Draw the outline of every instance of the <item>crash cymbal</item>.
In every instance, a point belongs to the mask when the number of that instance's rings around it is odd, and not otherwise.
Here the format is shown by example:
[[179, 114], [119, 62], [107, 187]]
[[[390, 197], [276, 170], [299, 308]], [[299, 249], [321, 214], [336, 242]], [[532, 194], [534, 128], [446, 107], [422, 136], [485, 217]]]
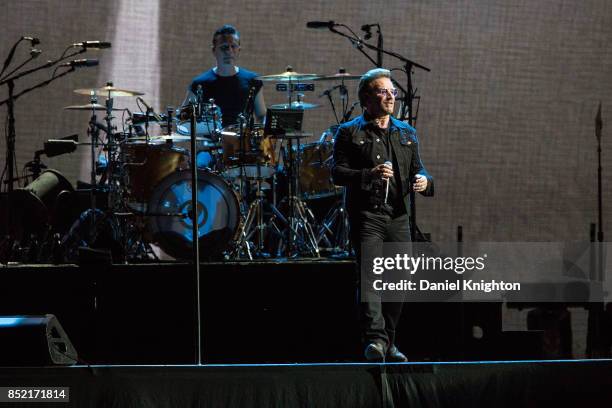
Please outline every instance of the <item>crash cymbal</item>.
[[294, 72], [292, 66], [288, 66], [285, 72], [278, 74], [260, 76], [254, 79], [264, 81], [287, 82], [312, 81], [321, 77], [317, 74], [310, 74]]
[[85, 95], [91, 95], [93, 91], [97, 96], [115, 98], [113, 97], [136, 96], [141, 96], [145, 94], [141, 92], [123, 89], [120, 89], [113, 86], [106, 86], [101, 88], [93, 89], [88, 88], [84, 89], [75, 89], [74, 92], [78, 94]]
[[290, 104], [284, 103], [286, 104], [275, 104], [270, 106], [270, 108], [275, 109], [299, 109], [306, 110], [313, 109], [319, 107], [319, 105], [305, 102], [297, 101], [295, 101]]
[[[62, 109], [67, 110], [74, 110], [87, 111], [91, 111], [93, 105], [93, 109], [97, 111], [104, 111], [106, 110], [106, 106], [99, 104], [95, 104], [73, 105], [67, 106]], [[124, 109], [116, 108], [111, 109], [114, 111], [120, 111]]]

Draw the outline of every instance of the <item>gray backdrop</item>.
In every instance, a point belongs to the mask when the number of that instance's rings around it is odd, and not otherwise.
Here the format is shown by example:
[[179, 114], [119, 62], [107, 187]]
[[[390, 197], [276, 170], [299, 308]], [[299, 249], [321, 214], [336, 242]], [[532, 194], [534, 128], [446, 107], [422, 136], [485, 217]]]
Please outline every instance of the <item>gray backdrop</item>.
[[[224, 23], [236, 24], [242, 34], [241, 65], [263, 74], [279, 73], [290, 63], [297, 71], [330, 74], [341, 66], [353, 73], [362, 73], [372, 65], [345, 40], [325, 30], [306, 29], [308, 20], [336, 20], [357, 29], [364, 23], [381, 23], [386, 47], [431, 68], [432, 72], [415, 71], [414, 79], [421, 98], [418, 123], [423, 161], [436, 180], [436, 198], [417, 200], [420, 229], [432, 233], [435, 240], [453, 240], [456, 226], [463, 225], [465, 240], [509, 240], [554, 241], [588, 239], [589, 223], [596, 220], [597, 203], [595, 117], [599, 100], [603, 105], [604, 204], [609, 202], [612, 164], [609, 121], [612, 103], [612, 3], [607, 0], [575, 0], [379, 1], [334, 2], [317, 0], [298, 2], [273, 0], [253, 2], [138, 0], [93, 1], [59, 0], [44, 1], [4, 0], [0, 16], [0, 58], [4, 59], [12, 43], [22, 35], [33, 35], [42, 39], [40, 61], [59, 55], [71, 42], [100, 39], [114, 42], [112, 49], [83, 54], [102, 61], [98, 68], [85, 68], [18, 100], [16, 109], [18, 162], [22, 167], [46, 139], [76, 133], [85, 141], [88, 113], [62, 111], [64, 105], [87, 103], [88, 98], [71, 93], [76, 88], [103, 86], [109, 80], [119, 87], [143, 91], [156, 108], [179, 104], [190, 78], [214, 64], [210, 49], [211, 32]], [[63, 172], [70, 180], [87, 179], [88, 150], [82, 148], [79, 152], [46, 161], [48, 165]], [[325, 100], [316, 98], [322, 87], [305, 99], [324, 106], [307, 113], [306, 129], [318, 137], [334, 120]], [[17, 82], [17, 91], [51, 75], [48, 70]], [[284, 101], [270, 83], [264, 91], [267, 104]], [[134, 100], [121, 97], [115, 104], [135, 109]], [[6, 143], [3, 135], [0, 147], [0, 162], [4, 164]], [[16, 62], [24, 59], [28, 48], [24, 46], [16, 54]], [[400, 65], [388, 57], [384, 64], [391, 69]], [[610, 219], [609, 205], [604, 206], [604, 218]], [[5, 125], [5, 106], [0, 121]]]

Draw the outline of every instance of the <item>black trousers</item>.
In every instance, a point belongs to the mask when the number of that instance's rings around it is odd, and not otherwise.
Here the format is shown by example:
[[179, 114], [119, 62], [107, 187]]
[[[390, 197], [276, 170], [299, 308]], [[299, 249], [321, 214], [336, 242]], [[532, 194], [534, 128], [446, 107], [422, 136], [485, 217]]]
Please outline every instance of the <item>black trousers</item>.
[[[362, 277], [361, 272], [362, 245], [367, 246], [369, 250], [375, 248], [380, 248], [382, 256], [382, 242], [410, 242], [410, 234], [409, 215], [405, 214], [395, 217], [388, 215], [366, 211], [361, 211], [355, 217], [351, 217], [351, 238], [353, 247], [356, 251], [358, 272], [361, 279], [366, 279], [366, 282], [361, 281], [358, 287], [362, 290], [372, 288], [370, 279], [375, 278], [370, 273]], [[360, 303], [360, 317], [364, 343], [368, 344], [374, 341], [380, 342], [387, 348], [394, 344], [397, 325], [401, 315], [403, 302], [382, 302], [379, 295], [372, 290], [367, 293], [367, 301], [362, 301], [364, 293], [359, 297]]]

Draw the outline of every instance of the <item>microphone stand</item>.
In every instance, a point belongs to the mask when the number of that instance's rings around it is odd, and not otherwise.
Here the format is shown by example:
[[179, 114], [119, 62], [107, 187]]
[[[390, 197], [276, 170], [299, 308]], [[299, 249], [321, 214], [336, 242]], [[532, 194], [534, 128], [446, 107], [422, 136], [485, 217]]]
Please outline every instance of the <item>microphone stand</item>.
[[190, 130], [191, 136], [190, 140], [191, 148], [191, 180], [192, 184], [191, 189], [192, 196], [191, 199], [192, 203], [191, 208], [190, 215], [192, 219], [192, 231], [193, 243], [192, 245], [196, 292], [196, 308], [197, 330], [196, 334], [197, 348], [197, 364], [202, 365], [202, 328], [200, 276], [199, 228], [198, 199], [198, 179], [197, 154], [197, 122], [197, 118], [199, 103], [190, 105]]
[[[328, 27], [330, 31], [348, 39], [368, 60], [378, 67], [382, 67], [383, 55], [388, 55], [397, 59], [403, 62], [407, 78], [406, 88], [404, 88], [396, 81], [392, 80], [395, 86], [403, 92], [402, 108], [399, 117], [400, 120], [407, 120], [410, 125], [414, 125], [416, 118], [413, 113], [413, 101], [415, 91], [413, 90], [412, 73], [413, 68], [418, 68], [428, 72], [432, 70], [395, 52], [386, 50], [382, 46], [383, 41], [380, 27], [378, 24], [378, 46], [371, 45], [360, 38], [347, 26], [343, 24], [336, 24], [336, 26], [344, 27], [350, 31], [353, 36], [347, 34], [337, 30], [332, 26]], [[415, 195], [414, 191], [410, 190], [410, 233], [412, 242], [416, 240], [417, 227], [416, 222], [416, 214]], [[362, 48], [365, 47], [378, 53], [376, 61]]]
[[14, 74], [13, 71], [0, 80], [0, 86], [6, 84], [8, 88], [8, 98], [0, 102], [0, 106], [7, 104], [8, 116], [8, 131], [6, 157], [6, 161], [8, 169], [6, 183], [8, 193], [13, 192], [15, 178], [14, 174], [15, 168], [15, 149], [16, 135], [14, 110], [15, 101], [21, 96], [36, 89], [47, 85], [54, 80], [59, 78], [75, 70], [75, 67], [70, 67], [70, 69], [58, 75], [54, 74], [51, 78], [36, 85], [26, 89], [16, 94], [14, 92], [15, 81], [20, 78], [43, 69], [51, 67], [64, 60], [86, 51], [84, 48], [76, 52], [61, 56], [55, 60], [51, 60], [39, 66]]

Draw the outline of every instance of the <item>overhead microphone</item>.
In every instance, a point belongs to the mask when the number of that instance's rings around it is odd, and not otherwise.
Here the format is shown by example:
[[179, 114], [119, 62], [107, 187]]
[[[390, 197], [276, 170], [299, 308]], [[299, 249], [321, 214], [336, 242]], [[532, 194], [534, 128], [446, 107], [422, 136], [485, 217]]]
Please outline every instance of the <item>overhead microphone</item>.
[[307, 28], [320, 29], [326, 28], [329, 29], [340, 24], [337, 24], [333, 21], [329, 20], [331, 21], [311, 21], [306, 24]]
[[99, 65], [99, 60], [97, 59], [78, 59], [72, 61], [61, 64], [59, 66], [81, 67], [88, 67], [95, 66]]
[[361, 30], [365, 32], [365, 34], [364, 39], [367, 40], [371, 38], [372, 36], [371, 28], [376, 26], [379, 24], [377, 23], [373, 24], [366, 24], [361, 26]]
[[30, 41], [31, 45], [34, 46], [38, 44], [40, 44], [40, 40], [38, 38], [29, 36], [22, 36], [21, 39], [24, 40]]
[[145, 106], [147, 110], [151, 113], [158, 122], [163, 122], [163, 120], [155, 111], [149, 104], [147, 104], [145, 100], [139, 96], [138, 95], [136, 99]]
[[87, 48], [96, 49], [100, 49], [111, 48], [112, 45], [111, 42], [99, 41], [84, 41], [82, 42], [75, 43], [71, 46], [74, 47], [81, 47], [87, 49]]
[[30, 53], [31, 58], [37, 58], [42, 52], [42, 50], [35, 48], [31, 48]]

